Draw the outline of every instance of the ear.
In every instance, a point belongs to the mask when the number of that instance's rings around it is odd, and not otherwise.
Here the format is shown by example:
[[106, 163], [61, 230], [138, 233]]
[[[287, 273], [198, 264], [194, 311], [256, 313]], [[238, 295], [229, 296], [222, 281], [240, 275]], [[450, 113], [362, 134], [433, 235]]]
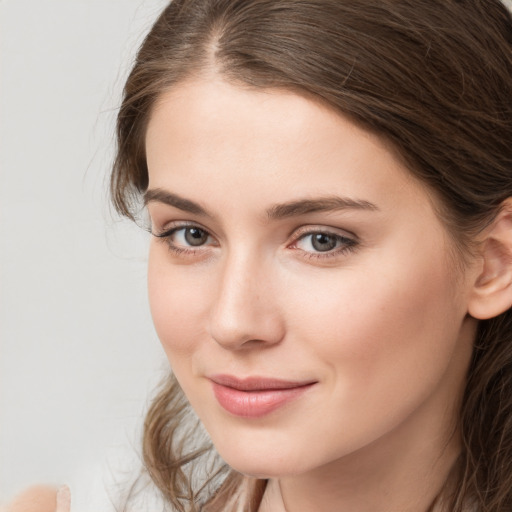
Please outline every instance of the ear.
[[481, 246], [481, 266], [472, 290], [468, 306], [468, 313], [475, 318], [483, 320], [495, 317], [512, 307], [512, 198], [508, 198], [502, 205], [502, 209], [492, 223], [485, 231]]

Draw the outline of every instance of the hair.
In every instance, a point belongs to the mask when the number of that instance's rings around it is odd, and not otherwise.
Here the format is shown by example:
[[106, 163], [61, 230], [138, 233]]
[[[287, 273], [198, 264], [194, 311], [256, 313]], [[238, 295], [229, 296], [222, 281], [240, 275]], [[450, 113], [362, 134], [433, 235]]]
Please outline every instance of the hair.
[[[471, 252], [474, 236], [494, 219], [505, 199], [512, 196], [512, 18], [500, 0], [174, 0], [165, 8], [141, 46], [125, 87], [117, 123], [117, 152], [111, 178], [111, 198], [118, 212], [134, 220], [148, 181], [144, 136], [154, 105], [163, 94], [183, 81], [217, 74], [230, 83], [256, 88], [288, 90], [318, 100], [387, 142], [414, 175], [436, 195], [439, 215], [455, 241], [462, 259]], [[462, 451], [452, 473], [454, 485], [446, 485], [439, 498], [451, 511], [462, 512], [470, 504], [483, 512], [504, 512], [512, 510], [512, 313], [510, 309], [496, 318], [480, 321], [459, 416]], [[210, 444], [188, 449], [183, 429], [191, 410], [176, 380], [171, 376], [152, 404], [146, 418], [143, 447], [146, 468], [165, 497], [178, 511], [256, 511], [266, 482], [244, 477], [220, 461], [200, 483], [191, 472], [213, 449]]]

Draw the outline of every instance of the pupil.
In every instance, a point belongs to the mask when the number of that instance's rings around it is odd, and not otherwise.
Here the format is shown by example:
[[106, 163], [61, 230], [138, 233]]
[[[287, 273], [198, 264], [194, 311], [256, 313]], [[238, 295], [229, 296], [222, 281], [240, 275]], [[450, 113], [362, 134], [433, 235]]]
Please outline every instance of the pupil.
[[312, 236], [312, 244], [315, 250], [323, 252], [331, 250], [335, 248], [336, 244], [336, 237], [323, 233], [319, 233]]
[[195, 228], [187, 228], [185, 232], [185, 238], [188, 244], [194, 246], [199, 246], [205, 243], [207, 239], [207, 234], [202, 230]]

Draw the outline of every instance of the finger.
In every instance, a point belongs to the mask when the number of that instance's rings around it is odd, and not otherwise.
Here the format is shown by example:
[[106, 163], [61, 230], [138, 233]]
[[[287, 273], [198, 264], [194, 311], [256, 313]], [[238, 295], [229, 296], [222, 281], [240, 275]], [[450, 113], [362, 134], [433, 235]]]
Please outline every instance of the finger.
[[59, 489], [57, 496], [57, 501], [56, 512], [70, 512], [71, 500], [71, 496], [69, 487], [64, 486]]

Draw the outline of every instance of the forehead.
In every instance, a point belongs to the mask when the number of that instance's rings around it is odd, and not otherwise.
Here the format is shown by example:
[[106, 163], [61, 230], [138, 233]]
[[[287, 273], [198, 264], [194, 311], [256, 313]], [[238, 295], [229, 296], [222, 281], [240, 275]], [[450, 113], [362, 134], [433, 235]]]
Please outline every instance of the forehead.
[[146, 135], [146, 148], [149, 172], [149, 187], [160, 187], [193, 195], [198, 190], [203, 192], [207, 183], [210, 198], [247, 190], [264, 201], [273, 202], [290, 199], [295, 195], [305, 196], [330, 193], [362, 197], [374, 203], [378, 197], [396, 202], [398, 196], [410, 200], [411, 194], [428, 197], [426, 189], [415, 180], [399, 159], [379, 137], [361, 128], [330, 108], [309, 98], [286, 91], [247, 89], [219, 80], [184, 82], [161, 96], [152, 113]]

